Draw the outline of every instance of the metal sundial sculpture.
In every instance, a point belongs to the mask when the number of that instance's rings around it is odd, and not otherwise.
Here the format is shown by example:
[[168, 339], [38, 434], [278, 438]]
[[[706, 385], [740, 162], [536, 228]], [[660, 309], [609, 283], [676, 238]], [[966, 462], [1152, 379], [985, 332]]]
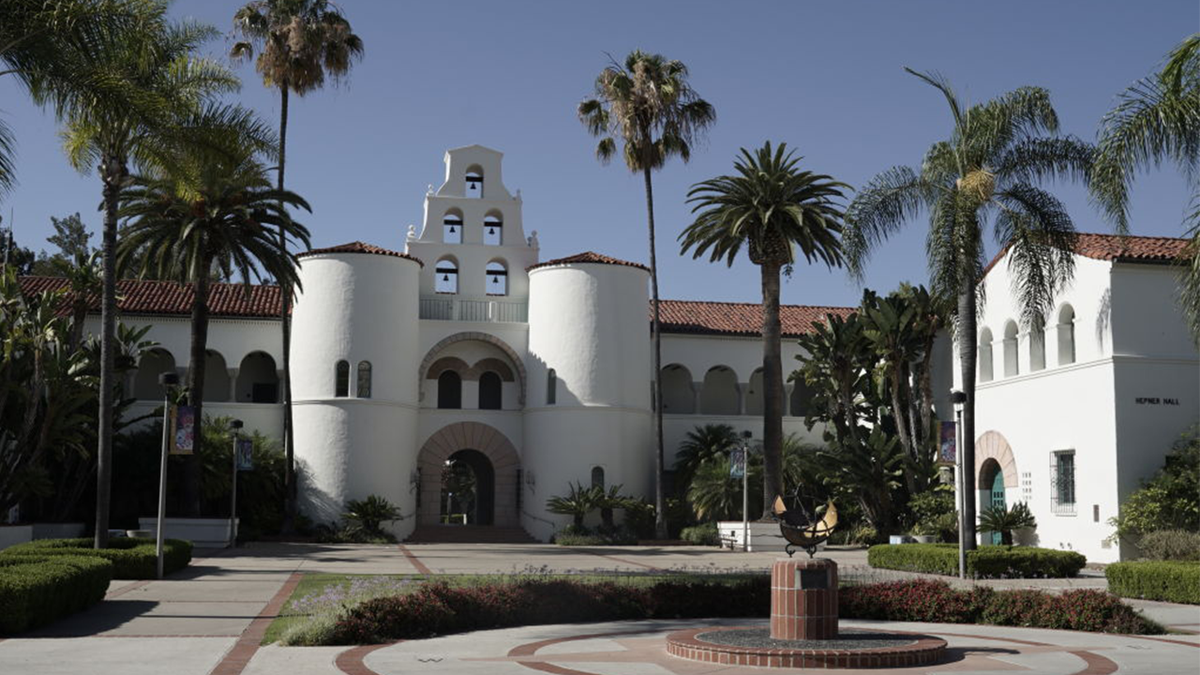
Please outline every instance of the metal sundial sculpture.
[[832, 501], [826, 501], [823, 512], [818, 520], [819, 507], [809, 508], [811, 501], [803, 498], [798, 489], [792, 496], [795, 508], [790, 509], [786, 506], [782, 497], [777, 496], [773, 508], [773, 514], [779, 522], [782, 536], [788, 543], [784, 549], [790, 558], [798, 546], [809, 554], [810, 558], [814, 557], [818, 545], [828, 539], [837, 524], [837, 511]]

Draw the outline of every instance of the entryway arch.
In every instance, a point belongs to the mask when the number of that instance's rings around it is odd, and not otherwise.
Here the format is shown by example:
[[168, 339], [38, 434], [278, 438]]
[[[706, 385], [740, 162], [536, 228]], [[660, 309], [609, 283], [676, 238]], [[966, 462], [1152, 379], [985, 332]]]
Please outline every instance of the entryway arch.
[[516, 449], [503, 433], [489, 425], [476, 422], [458, 422], [446, 426], [432, 435], [421, 448], [418, 459], [421, 482], [417, 512], [419, 526], [439, 524], [443, 505], [442, 475], [448, 461], [463, 462], [470, 467], [478, 483], [481, 476], [487, 489], [476, 489], [470, 509], [478, 522], [470, 523], [506, 527], [519, 527], [517, 496], [520, 459]]
[[[1007, 508], [1008, 492], [1016, 490], [1019, 484], [1019, 477], [1012, 448], [1003, 435], [996, 431], [987, 431], [977, 439], [975, 450], [975, 464], [979, 511], [989, 508]], [[984, 543], [1000, 544], [1000, 533], [992, 532], [990, 537], [984, 537]]]

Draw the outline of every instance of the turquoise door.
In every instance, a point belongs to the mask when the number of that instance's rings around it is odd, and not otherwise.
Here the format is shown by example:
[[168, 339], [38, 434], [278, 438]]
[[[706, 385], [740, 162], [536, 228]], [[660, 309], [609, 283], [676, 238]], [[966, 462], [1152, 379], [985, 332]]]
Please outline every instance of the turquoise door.
[[[995, 509], [1006, 509], [1006, 504], [1003, 471], [997, 470], [994, 475], [991, 487], [991, 507]], [[1002, 543], [1001, 533], [997, 532], [991, 532], [992, 544], [998, 545]]]

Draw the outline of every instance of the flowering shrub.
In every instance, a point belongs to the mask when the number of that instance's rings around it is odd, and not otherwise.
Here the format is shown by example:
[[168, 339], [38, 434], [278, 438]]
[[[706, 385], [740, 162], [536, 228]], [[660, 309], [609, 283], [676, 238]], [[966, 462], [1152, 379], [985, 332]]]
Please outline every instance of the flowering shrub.
[[346, 610], [376, 598], [401, 596], [407, 592], [411, 580], [382, 576], [351, 578], [348, 584], [334, 584], [290, 602], [286, 608], [287, 613], [307, 615], [306, 620], [291, 627], [281, 635], [280, 640], [283, 644], [294, 646], [329, 644], [338, 621]]

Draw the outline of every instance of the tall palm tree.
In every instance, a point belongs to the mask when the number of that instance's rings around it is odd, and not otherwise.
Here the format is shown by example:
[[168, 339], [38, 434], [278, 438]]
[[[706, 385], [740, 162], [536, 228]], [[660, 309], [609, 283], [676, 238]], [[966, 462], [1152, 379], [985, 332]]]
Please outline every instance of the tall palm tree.
[[[323, 86], [327, 75], [335, 81], [347, 76], [353, 62], [362, 58], [365, 47], [338, 8], [326, 0], [253, 0], [238, 10], [234, 17], [235, 32], [244, 38], [232, 46], [231, 55], [235, 60], [252, 58], [257, 48], [256, 70], [262, 76], [265, 87], [279, 89], [280, 104], [279, 147], [277, 189], [283, 191], [285, 186], [286, 152], [290, 92], [301, 96]], [[285, 486], [285, 530], [290, 530], [294, 521], [297, 495], [294, 454], [293, 412], [290, 378], [290, 287], [281, 278], [281, 323], [284, 417], [284, 444], [286, 459]], [[279, 233], [279, 246], [286, 250], [286, 237], [282, 229]]]
[[[298, 285], [295, 255], [277, 244], [280, 231], [290, 241], [309, 247], [309, 231], [291, 218], [286, 207], [310, 209], [308, 203], [294, 193], [274, 189], [265, 169], [248, 150], [235, 159], [201, 149], [177, 164], [176, 170], [137, 177], [121, 196], [121, 214], [127, 221], [118, 261], [122, 268], [139, 267], [141, 274], [192, 283], [191, 338], [187, 388], [190, 405], [195, 409], [193, 438], [201, 438], [209, 314], [208, 297], [214, 271], [226, 279], [235, 275], [246, 284], [261, 277], [260, 269], [275, 280]], [[199, 462], [192, 462], [187, 475], [185, 501], [191, 511], [199, 510]]]
[[978, 105], [965, 107], [946, 80], [939, 75], [906, 70], [942, 93], [949, 105], [954, 124], [949, 140], [937, 142], [927, 151], [919, 170], [897, 165], [875, 176], [857, 195], [848, 208], [843, 240], [851, 274], [860, 278], [870, 252], [905, 223], [923, 211], [929, 212], [928, 259], [933, 293], [956, 298], [956, 326], [963, 392], [968, 396], [963, 410], [962, 450], [965, 538], [968, 549], [975, 546], [974, 414], [977, 348], [976, 314], [984, 265], [983, 232], [990, 224], [996, 239], [1008, 248], [1008, 263], [1024, 324], [1031, 325], [1049, 313], [1055, 296], [1073, 277], [1074, 225], [1061, 202], [1035, 184], [1045, 178], [1064, 178], [1087, 181], [1093, 157], [1092, 146], [1075, 138], [1057, 135], [1058, 119], [1045, 89], [1025, 86]]
[[686, 493], [692, 479], [701, 464], [711, 460], [727, 460], [732, 450], [739, 446], [741, 438], [731, 424], [708, 424], [698, 426], [688, 432], [680, 444], [676, 455], [674, 480], [677, 491]]
[[717, 177], [694, 185], [688, 194], [697, 218], [680, 235], [682, 253], [691, 249], [695, 259], [711, 250], [710, 261], [724, 260], [731, 267], [744, 244], [751, 262], [760, 267], [762, 302], [764, 417], [764, 472], [763, 515], [770, 514], [776, 496], [784, 494], [782, 467], [784, 392], [781, 358], [780, 287], [781, 271], [794, 265], [797, 247], [809, 263], [819, 260], [831, 268], [843, 264], [840, 239], [842, 212], [836, 201], [848, 186], [823, 175], [799, 169], [799, 159], [782, 143], [774, 150], [769, 141], [753, 153], [743, 148], [734, 165], [736, 174]]
[[1186, 251], [1180, 298], [1195, 339], [1200, 343], [1200, 184], [1197, 171], [1200, 166], [1200, 33], [1190, 36], [1170, 53], [1161, 71], [1136, 83], [1120, 95], [1117, 106], [1104, 117], [1101, 124], [1092, 193], [1122, 234], [1128, 231], [1128, 190], [1134, 174], [1140, 169], [1147, 169], [1165, 160], [1174, 162], [1186, 176], [1192, 192], [1190, 212], [1184, 224], [1191, 241]]
[[96, 165], [103, 185], [103, 271], [100, 398], [98, 439], [96, 547], [107, 546], [113, 424], [113, 391], [117, 383], [114, 364], [116, 297], [115, 253], [117, 236], [117, 211], [121, 191], [128, 185], [130, 164], [149, 166], [164, 164], [174, 148], [200, 139], [186, 120], [214, 95], [237, 88], [237, 80], [225, 69], [210, 60], [195, 58], [194, 51], [215, 33], [211, 28], [191, 23], [175, 24], [165, 20], [166, 3], [146, 2], [146, 17], [141, 30], [124, 30], [107, 34], [90, 45], [86, 53], [77, 54], [73, 67], [80, 72], [79, 79], [104, 83], [104, 88], [63, 97], [60, 108], [65, 149], [72, 165], [83, 172]]
[[649, 261], [651, 284], [653, 394], [655, 450], [655, 473], [656, 537], [667, 538], [666, 509], [663, 479], [664, 467], [662, 417], [660, 318], [652, 183], [651, 174], [673, 156], [689, 162], [692, 147], [715, 121], [715, 110], [708, 102], [698, 96], [687, 81], [688, 71], [683, 62], [636, 50], [626, 57], [623, 65], [613, 62], [600, 73], [594, 84], [594, 96], [578, 104], [577, 115], [590, 134], [600, 138], [596, 151], [599, 161], [607, 164], [616, 153], [618, 138], [626, 166], [631, 172], [642, 172], [645, 190], [649, 243]]

